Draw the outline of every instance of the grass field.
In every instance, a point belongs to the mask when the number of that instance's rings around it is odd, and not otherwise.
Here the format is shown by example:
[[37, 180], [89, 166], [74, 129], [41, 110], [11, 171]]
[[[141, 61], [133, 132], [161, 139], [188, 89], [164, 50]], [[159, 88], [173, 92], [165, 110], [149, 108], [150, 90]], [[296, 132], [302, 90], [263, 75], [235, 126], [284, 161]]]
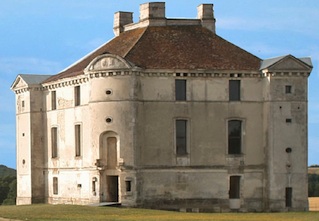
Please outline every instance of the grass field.
[[0, 206], [0, 217], [22, 220], [35, 221], [45, 220], [64, 221], [76, 220], [79, 221], [95, 220], [118, 221], [135, 221], [139, 220], [144, 221], [164, 221], [168, 220], [172, 221], [176, 220], [177, 221], [232, 221], [236, 220], [241, 221], [319, 221], [319, 212], [281, 213], [184, 213], [163, 211], [139, 209], [124, 208], [104, 207], [75, 206], [73, 205], [29, 205], [27, 206]]

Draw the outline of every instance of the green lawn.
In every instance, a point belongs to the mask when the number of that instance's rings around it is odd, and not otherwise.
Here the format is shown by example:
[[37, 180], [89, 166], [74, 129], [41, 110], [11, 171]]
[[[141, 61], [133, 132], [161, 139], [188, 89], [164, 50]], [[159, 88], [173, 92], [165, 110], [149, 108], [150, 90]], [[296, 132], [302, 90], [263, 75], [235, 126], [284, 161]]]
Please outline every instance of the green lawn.
[[126, 221], [134, 221], [138, 220], [147, 221], [164, 221], [168, 220], [193, 221], [206, 221], [210, 220], [215, 221], [232, 221], [236, 220], [243, 221], [319, 221], [319, 212], [281, 213], [185, 213], [140, 209], [125, 208], [103, 207], [75, 206], [76, 205], [29, 205], [27, 206], [0, 206], [0, 217], [15, 219], [32, 221], [49, 220], [61, 221], [70, 220], [75, 220], [79, 221], [84, 220], [103, 220]]

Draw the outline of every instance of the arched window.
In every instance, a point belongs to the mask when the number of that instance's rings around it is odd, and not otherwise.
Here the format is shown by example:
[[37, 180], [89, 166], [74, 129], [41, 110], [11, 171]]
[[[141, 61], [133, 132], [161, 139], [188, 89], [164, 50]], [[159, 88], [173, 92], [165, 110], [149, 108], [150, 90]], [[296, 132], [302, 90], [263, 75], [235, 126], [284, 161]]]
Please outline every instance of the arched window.
[[228, 122], [228, 154], [241, 154], [242, 152], [242, 121], [238, 120], [231, 120], [229, 121]]

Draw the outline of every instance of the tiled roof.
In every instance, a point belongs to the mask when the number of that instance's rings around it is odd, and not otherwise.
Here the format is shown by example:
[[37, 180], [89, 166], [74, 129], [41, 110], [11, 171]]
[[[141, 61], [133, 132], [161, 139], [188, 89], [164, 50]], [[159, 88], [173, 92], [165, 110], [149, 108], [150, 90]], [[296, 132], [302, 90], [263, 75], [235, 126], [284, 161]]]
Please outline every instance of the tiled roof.
[[52, 76], [53, 75], [42, 75], [26, 74], [20, 74], [17, 76], [20, 76], [28, 85], [39, 84], [44, 81], [48, 79], [48, 78]]
[[140, 28], [122, 33], [117, 37], [113, 39], [62, 72], [44, 81], [49, 82], [64, 78], [83, 74], [85, 67], [97, 56], [108, 53], [114, 54], [122, 57], [139, 67], [147, 69], [198, 69], [221, 70], [227, 70], [258, 71], [260, 67], [261, 59], [255, 56], [227, 41], [203, 27], [202, 26], [165, 26]]
[[291, 55], [286, 55], [282, 56], [266, 59], [261, 62], [260, 70], [266, 69], [267, 68], [277, 63], [285, 58], [290, 57], [291, 57], [295, 59], [299, 60], [308, 66], [312, 68], [312, 64], [311, 59], [310, 57], [297, 58]]

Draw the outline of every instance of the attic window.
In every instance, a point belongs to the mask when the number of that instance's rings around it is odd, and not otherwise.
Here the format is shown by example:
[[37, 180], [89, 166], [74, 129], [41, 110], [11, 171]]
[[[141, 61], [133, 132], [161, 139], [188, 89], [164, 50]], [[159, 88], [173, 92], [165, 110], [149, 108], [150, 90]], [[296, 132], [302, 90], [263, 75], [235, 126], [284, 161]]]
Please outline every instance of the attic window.
[[51, 108], [52, 110], [56, 110], [56, 91], [51, 91]]
[[81, 99], [80, 86], [76, 86], [74, 89], [74, 98], [75, 106], [79, 106], [81, 103]]
[[292, 92], [292, 86], [290, 85], [286, 85], [285, 88], [285, 93], [287, 94], [291, 94]]
[[176, 79], [175, 82], [175, 99], [178, 101], [186, 101], [186, 80], [182, 79]]

